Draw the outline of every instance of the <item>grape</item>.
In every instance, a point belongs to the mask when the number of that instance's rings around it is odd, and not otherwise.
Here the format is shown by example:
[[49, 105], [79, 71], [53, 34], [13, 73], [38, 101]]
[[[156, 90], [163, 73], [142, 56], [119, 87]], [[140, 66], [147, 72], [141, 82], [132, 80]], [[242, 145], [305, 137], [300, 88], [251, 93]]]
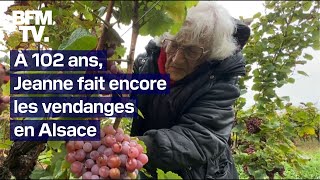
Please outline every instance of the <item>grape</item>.
[[86, 172], [82, 175], [82, 179], [91, 179], [92, 174], [89, 170], [88, 172]]
[[126, 134], [124, 136], [124, 141], [130, 141], [130, 136]]
[[120, 166], [121, 165], [121, 161], [118, 155], [111, 155], [110, 157], [109, 155], [108, 162], [108, 166], [111, 168], [116, 168]]
[[116, 132], [120, 134], [124, 134], [124, 133], [123, 129], [119, 128], [117, 128]]
[[135, 147], [130, 147], [128, 152], [128, 156], [132, 158], [134, 158], [138, 157], [139, 153], [138, 149]]
[[83, 161], [85, 158], [86, 154], [84, 150], [83, 149], [79, 149], [78, 151], [77, 149], [75, 156], [74, 156], [76, 160], [81, 161]]
[[113, 144], [112, 146], [112, 150], [116, 153], [120, 153], [122, 149], [122, 147], [121, 143], [118, 142], [118, 143]]
[[137, 144], [136, 148], [138, 149], [139, 153], [139, 154], [143, 153], [143, 147], [139, 144]]
[[84, 142], [82, 141], [75, 141], [74, 146], [76, 150], [81, 149], [83, 148]]
[[95, 180], [100, 179], [98, 175], [93, 175], [92, 174], [91, 179]]
[[82, 171], [83, 165], [81, 162], [77, 161], [76, 161], [72, 163], [71, 166], [71, 172], [75, 174], [80, 173]]
[[137, 159], [137, 164], [136, 169], [140, 170], [143, 166], [142, 162], [138, 160]]
[[106, 134], [109, 135], [114, 135], [116, 132], [113, 127], [112, 125], [108, 125], [110, 126], [105, 126], [103, 129]]
[[129, 158], [126, 163], [126, 167], [128, 171], [133, 172], [135, 169], [137, 165], [137, 160], [134, 158]]
[[99, 170], [99, 175], [104, 178], [107, 178], [109, 175], [109, 168], [106, 166], [102, 166]]
[[92, 159], [90, 157], [90, 153], [86, 153], [86, 157], [84, 158], [88, 159]]
[[104, 154], [103, 153], [106, 148], [106, 146], [105, 145], [101, 145], [97, 150], [100, 154]]
[[92, 148], [92, 144], [88, 142], [86, 142], [85, 144], [84, 142], [83, 149], [85, 152], [91, 152]]
[[136, 147], [138, 143], [134, 140], [132, 140], [129, 142], [129, 146], [132, 147]]
[[10, 101], [10, 96], [3, 96], [1, 97], [2, 103], [9, 103]]
[[126, 156], [128, 154], [130, 147], [128, 144], [129, 143], [122, 143], [122, 149], [121, 153], [125, 154]]
[[120, 170], [117, 168], [111, 168], [109, 172], [109, 175], [111, 179], [119, 179], [120, 177]]
[[144, 166], [148, 161], [148, 156], [145, 154], [141, 154], [137, 157], [137, 161], [138, 159]]
[[91, 142], [93, 149], [98, 149], [100, 147], [101, 143], [101, 141], [91, 141]]
[[118, 73], [118, 69], [116, 65], [112, 65], [110, 68], [111, 73], [113, 74], [117, 74]]
[[103, 153], [104, 155], [109, 156], [114, 154], [114, 153], [111, 148], [106, 148]]
[[69, 163], [72, 163], [76, 161], [75, 157], [73, 156], [75, 156], [75, 152], [71, 152], [67, 154], [66, 159]]
[[85, 167], [89, 169], [93, 168], [91, 167], [96, 163], [91, 159], [87, 159], [85, 162]]
[[128, 159], [127, 155], [123, 154], [120, 154], [119, 157], [121, 162], [121, 166], [125, 166], [126, 164], [127, 159]]
[[106, 145], [108, 146], [112, 146], [115, 142], [116, 144], [116, 138], [115, 140], [114, 136], [110, 135], [107, 135], [106, 138]]
[[92, 166], [91, 171], [93, 175], [99, 175], [99, 166], [96, 164]]
[[258, 131], [259, 133], [261, 129], [260, 127], [262, 123], [262, 119], [251, 117], [253, 118], [251, 118], [247, 120], [246, 121], [246, 127], [249, 133], [254, 134], [258, 133]]
[[133, 172], [129, 173], [128, 172], [128, 177], [130, 177], [130, 179], [137, 179], [137, 173]]
[[117, 142], [122, 142], [124, 139], [124, 135], [121, 133], [116, 133], [115, 138]]
[[97, 151], [91, 151], [90, 156], [91, 159], [96, 160], [99, 156], [99, 152]]
[[107, 56], [108, 58], [114, 55], [114, 49], [112, 48], [108, 48], [107, 51]]
[[105, 133], [101, 128], [100, 131], [100, 136], [101, 138], [105, 137], [106, 134]]
[[106, 166], [108, 161], [108, 157], [105, 155], [100, 155], [96, 161], [96, 162], [99, 167]]
[[130, 136], [124, 133], [123, 129], [119, 128], [115, 130], [112, 125], [102, 127], [100, 132], [101, 140], [99, 141], [70, 141], [66, 143], [67, 154], [66, 154], [65, 158], [67, 162], [71, 163], [70, 170], [74, 175], [74, 177], [80, 178], [82, 175], [82, 179], [119, 179], [120, 177], [123, 179], [137, 179], [138, 170], [142, 168], [148, 161], [147, 155], [143, 153], [143, 147], [135, 140], [131, 140]]
[[66, 145], [67, 152], [73, 152], [75, 149], [74, 145], [74, 141], [69, 141]]

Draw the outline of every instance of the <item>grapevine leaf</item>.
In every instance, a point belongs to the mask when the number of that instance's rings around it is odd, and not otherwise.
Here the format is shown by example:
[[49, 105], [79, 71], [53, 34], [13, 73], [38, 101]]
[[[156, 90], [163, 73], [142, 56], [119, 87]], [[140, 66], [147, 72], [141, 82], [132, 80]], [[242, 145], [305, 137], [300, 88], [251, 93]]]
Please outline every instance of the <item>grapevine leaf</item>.
[[300, 74], [305, 76], [309, 76], [308, 75], [306, 72], [302, 71], [297, 71], [299, 75]]
[[293, 83], [292, 84], [296, 81], [295, 80], [294, 78], [288, 78], [287, 82], [289, 83]]
[[261, 17], [261, 13], [259, 12], [255, 14], [254, 14], [253, 18], [257, 18]]
[[64, 145], [64, 141], [48, 141], [48, 146], [54, 149], [59, 149], [60, 148], [63, 143]]
[[282, 96], [281, 99], [285, 101], [290, 101], [290, 97], [288, 96]]
[[71, 34], [69, 38], [60, 45], [58, 49], [61, 50], [90, 50], [96, 47], [97, 42], [97, 38], [89, 33], [88, 31], [82, 28], [78, 28]]
[[198, 3], [198, 1], [185, 1], [185, 4], [186, 8], [190, 8], [197, 5]]
[[46, 176], [48, 177], [50, 175], [48, 171], [40, 169], [37, 169], [33, 170], [30, 176], [30, 179], [39, 179]]
[[[154, 11], [153, 14], [150, 15], [149, 19], [139, 30], [140, 35], [146, 36], [147, 35], [155, 36], [159, 36], [163, 34], [165, 32], [169, 30], [174, 23], [175, 22], [164, 13], [165, 12], [159, 11]], [[161, 26], [158, 25], [161, 24]]]
[[167, 1], [163, 6], [164, 11], [166, 11], [171, 18], [176, 22], [182, 22], [184, 21], [186, 16], [186, 12], [185, 5], [183, 1]]
[[58, 176], [62, 174], [60, 174], [61, 172], [61, 166], [62, 160], [61, 159], [59, 160], [54, 164], [54, 167], [53, 176], [55, 180], [57, 177], [60, 177]]
[[163, 170], [159, 169], [157, 169], [157, 175], [158, 177], [156, 178], [161, 179], [182, 179], [180, 176], [170, 171], [169, 171], [165, 173], [164, 172]]
[[10, 82], [9, 80], [6, 84], [2, 85], [1, 89], [2, 87], [2, 94], [5, 96], [9, 96], [10, 94]]
[[312, 60], [313, 58], [313, 56], [309, 54], [305, 53], [304, 58], [308, 60]]

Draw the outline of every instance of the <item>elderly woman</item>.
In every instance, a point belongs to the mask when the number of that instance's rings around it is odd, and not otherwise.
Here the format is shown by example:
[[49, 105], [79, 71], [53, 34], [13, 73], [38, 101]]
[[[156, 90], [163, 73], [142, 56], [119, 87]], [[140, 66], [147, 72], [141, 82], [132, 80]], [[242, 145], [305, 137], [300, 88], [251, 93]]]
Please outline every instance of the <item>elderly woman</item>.
[[197, 6], [189, 9], [185, 23], [179, 32], [174, 36], [167, 34], [163, 35], [158, 42], [151, 41], [146, 48], [146, 53], [137, 57], [134, 69], [135, 73], [166, 73], [170, 74], [171, 83], [170, 94], [164, 95], [144, 95], [138, 96], [138, 107], [144, 115], [144, 119], [140, 117], [133, 120], [132, 135], [137, 136], [143, 141], [147, 147], [149, 162], [146, 167], [151, 174], [156, 177], [156, 168], [177, 173], [184, 179], [231, 179], [238, 178], [233, 159], [227, 142], [230, 137], [232, 127], [234, 120], [233, 104], [240, 94], [237, 85], [237, 77], [245, 74], [244, 60], [240, 51], [248, 39], [251, 31], [248, 27], [232, 18], [225, 9], [212, 2], [200, 2]]

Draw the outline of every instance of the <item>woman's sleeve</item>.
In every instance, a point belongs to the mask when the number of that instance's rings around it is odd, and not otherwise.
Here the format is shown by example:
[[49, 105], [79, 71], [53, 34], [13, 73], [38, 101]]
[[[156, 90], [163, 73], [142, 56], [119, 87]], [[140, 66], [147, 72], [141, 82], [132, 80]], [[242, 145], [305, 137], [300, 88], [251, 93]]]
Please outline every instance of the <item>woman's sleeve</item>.
[[187, 112], [182, 115], [178, 122], [178, 124], [169, 129], [150, 130], [145, 133], [144, 136], [138, 137], [146, 144], [149, 161], [147, 165], [152, 168], [159, 168], [166, 171], [169, 170], [178, 170], [195, 166], [202, 165], [207, 162], [207, 159], [216, 157], [224, 151], [226, 147], [228, 137], [230, 136], [232, 126], [234, 119], [233, 105], [235, 101], [239, 96], [239, 90], [235, 85], [226, 83], [217, 83], [210, 92], [199, 98]]

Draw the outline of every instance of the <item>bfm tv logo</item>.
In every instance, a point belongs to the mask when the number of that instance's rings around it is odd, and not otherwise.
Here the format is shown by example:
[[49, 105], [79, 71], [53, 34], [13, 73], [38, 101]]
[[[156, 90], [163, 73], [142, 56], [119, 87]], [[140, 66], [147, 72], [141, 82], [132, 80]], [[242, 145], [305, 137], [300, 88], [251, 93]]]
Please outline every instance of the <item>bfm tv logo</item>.
[[[23, 37], [22, 41], [24, 42], [28, 42], [28, 32], [31, 31], [31, 34], [35, 42], [40, 42], [44, 33], [45, 27], [45, 25], [53, 25], [52, 18], [52, 11], [46, 11], [44, 12], [39, 10], [27, 11], [29, 10], [25, 11], [14, 11], [12, 12], [13, 18], [13, 23], [16, 25], [22, 25], [24, 26], [19, 26], [19, 30], [22, 31], [22, 35]], [[43, 40], [45, 42], [49, 42], [49, 37], [44, 37]], [[31, 21], [34, 20], [34, 26], [30, 26], [30, 21]], [[36, 26], [39, 26], [39, 29], [37, 30]]]

